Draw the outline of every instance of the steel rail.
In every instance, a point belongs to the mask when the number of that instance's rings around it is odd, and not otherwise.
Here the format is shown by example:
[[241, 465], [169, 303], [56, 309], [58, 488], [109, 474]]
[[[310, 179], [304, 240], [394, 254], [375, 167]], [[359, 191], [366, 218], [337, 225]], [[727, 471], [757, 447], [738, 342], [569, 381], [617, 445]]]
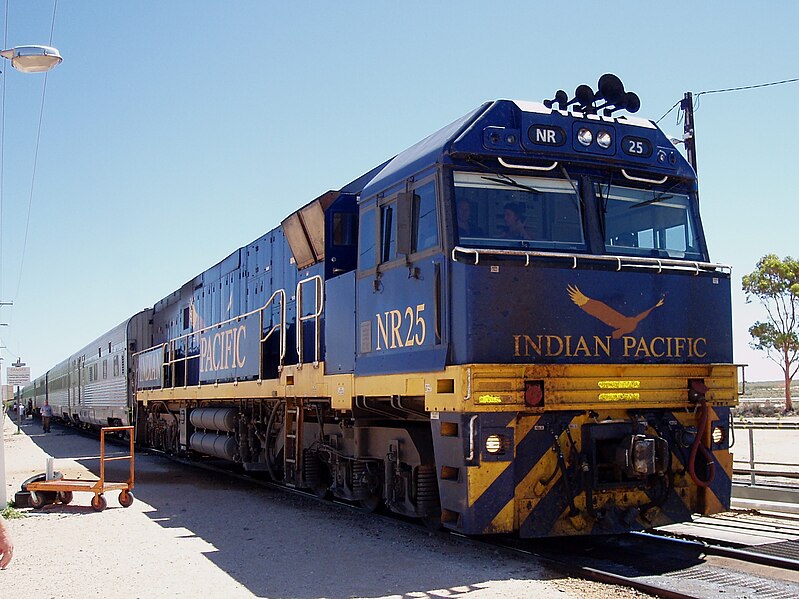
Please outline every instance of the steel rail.
[[751, 429], [756, 430], [799, 430], [799, 422], [766, 421], [762, 422], [745, 421], [741, 422], [736, 421], [734, 424], [735, 428], [745, 430]]
[[785, 570], [799, 571], [799, 560], [764, 554], [737, 548], [732, 548], [711, 544], [701, 540], [701, 536], [698, 535], [694, 538], [683, 538], [683, 535], [677, 536], [668, 536], [645, 532], [633, 531], [631, 535], [659, 542], [668, 542], [703, 550], [704, 554], [733, 559], [744, 562], [768, 566]]

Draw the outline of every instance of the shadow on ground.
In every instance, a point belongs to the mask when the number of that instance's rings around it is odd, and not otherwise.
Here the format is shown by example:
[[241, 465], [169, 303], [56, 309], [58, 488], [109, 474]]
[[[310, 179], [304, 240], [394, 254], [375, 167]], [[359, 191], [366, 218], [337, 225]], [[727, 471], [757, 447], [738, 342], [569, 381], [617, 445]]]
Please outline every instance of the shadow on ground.
[[[337, 505], [262, 487], [246, 481], [169, 461], [161, 456], [136, 453], [135, 496], [155, 509], [146, 514], [161, 526], [187, 530], [186, 536], [200, 538], [217, 550], [205, 553], [206, 557], [257, 596], [288, 597], [299, 599], [396, 596], [417, 597], [441, 596], [457, 597], [485, 587], [489, 580], [556, 580], [562, 577], [546, 569], [532, 557], [518, 557], [489, 548], [475, 546], [350, 509]], [[73, 458], [99, 477], [99, 441], [55, 424], [50, 434], [42, 433], [39, 421], [27, 420], [21, 427], [39, 447], [55, 458]], [[128, 474], [128, 462], [113, 462], [106, 465], [107, 481], [126, 481]], [[90, 507], [72, 505], [45, 507], [86, 517], [95, 513]], [[126, 453], [126, 445], [107, 444], [107, 455]], [[120, 509], [116, 492], [108, 492], [108, 509]], [[662, 568], [678, 567], [672, 563]]]

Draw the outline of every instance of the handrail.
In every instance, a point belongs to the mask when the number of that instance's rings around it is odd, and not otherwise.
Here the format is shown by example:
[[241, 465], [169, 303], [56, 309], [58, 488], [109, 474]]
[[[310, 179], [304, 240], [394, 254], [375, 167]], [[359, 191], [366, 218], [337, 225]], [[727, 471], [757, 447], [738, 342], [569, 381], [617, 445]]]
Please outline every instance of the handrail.
[[[286, 295], [284, 289], [278, 289], [270, 297], [264, 305], [251, 311], [202, 328], [134, 353], [131, 358], [137, 359], [140, 355], [162, 349], [162, 381], [161, 388], [166, 388], [168, 378], [170, 388], [175, 388], [177, 382], [173, 376], [167, 376], [174, 373], [176, 364], [185, 363], [182, 383], [184, 387], [188, 386], [189, 361], [202, 358], [199, 354], [189, 355], [189, 347], [196, 344], [202, 334], [210, 330], [220, 328], [232, 322], [238, 322], [255, 314], [259, 314], [261, 336], [259, 345], [260, 361], [259, 377], [263, 377], [263, 354], [265, 342], [277, 331], [279, 338], [279, 371], [284, 365], [286, 354]], [[280, 315], [279, 320], [264, 336], [265, 311], [277, 298], [280, 302]], [[177, 351], [179, 344], [185, 348], [184, 355], [177, 358]], [[189, 342], [194, 339], [194, 343]]]
[[[132, 425], [124, 426], [109, 426], [100, 428], [100, 481], [101, 487], [104, 487], [105, 479], [105, 462], [122, 460], [126, 459], [130, 460], [128, 486], [128, 491], [134, 488], [134, 449], [135, 437], [134, 433], [135, 427]], [[130, 445], [128, 455], [109, 458], [105, 457], [105, 436], [107, 432], [118, 432], [120, 431], [127, 431], [129, 438]]]
[[[262, 355], [264, 343], [277, 331], [279, 336], [279, 359], [278, 372], [281, 371], [284, 365], [286, 353], [286, 297], [284, 289], [278, 289], [272, 295], [266, 303], [260, 310], [261, 325], [260, 329], [263, 335], [265, 310], [272, 302], [276, 297], [280, 296], [280, 315], [279, 322], [272, 327], [261, 339], [260, 351]], [[261, 358], [260, 365], [259, 377], [263, 379], [264, 371], [263, 373], [264, 364]]]
[[469, 453], [466, 459], [467, 462], [472, 462], [475, 458], [475, 433], [476, 433], [474, 424], [477, 419], [479, 415], [474, 415], [470, 418], [469, 425]]
[[653, 184], [662, 184], [666, 182], [669, 176], [664, 176], [663, 178], [658, 180], [654, 179], [650, 179], [641, 177], [637, 177], [629, 174], [624, 170], [626, 169], [621, 169], [623, 176], [629, 180], [633, 181], [646, 183]]
[[517, 164], [513, 164], [506, 161], [501, 157], [498, 157], [497, 159], [499, 163], [507, 168], [519, 169], [523, 170], [542, 171], [551, 171], [559, 165], [557, 161], [553, 162], [551, 166], [538, 166]]
[[525, 267], [530, 265], [530, 258], [552, 258], [568, 260], [572, 262], [571, 268], [577, 268], [578, 260], [593, 262], [613, 262], [617, 264], [617, 270], [621, 270], [622, 266], [629, 268], [647, 268], [656, 269], [659, 273], [664, 270], [689, 271], [697, 275], [702, 271], [719, 271], [731, 274], [731, 266], [722, 264], [696, 261], [628, 256], [586, 254], [517, 250], [468, 248], [457, 246], [452, 251], [452, 260], [458, 262], [458, 253], [474, 256], [474, 265], [478, 264], [481, 255], [522, 257], [526, 259]]
[[[318, 365], [321, 348], [320, 319], [324, 306], [324, 288], [321, 276], [316, 275], [297, 282], [296, 295], [297, 323], [296, 328], [296, 347], [298, 354], [298, 367], [302, 367], [303, 361], [303, 323], [310, 320], [314, 321], [314, 334], [315, 338], [314, 359], [314, 366]], [[303, 298], [303, 288], [312, 281], [314, 284], [315, 299], [314, 312], [308, 315], [302, 315], [303, 307], [302, 296]]]

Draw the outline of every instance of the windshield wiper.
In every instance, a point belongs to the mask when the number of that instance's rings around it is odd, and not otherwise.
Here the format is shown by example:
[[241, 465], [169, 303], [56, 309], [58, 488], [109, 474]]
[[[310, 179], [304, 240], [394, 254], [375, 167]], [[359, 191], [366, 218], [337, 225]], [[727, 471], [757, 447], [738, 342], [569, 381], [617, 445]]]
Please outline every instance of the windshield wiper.
[[673, 198], [674, 196], [668, 193], [678, 184], [676, 184], [668, 189], [654, 196], [650, 200], [645, 200], [636, 204], [629, 206], [629, 208], [637, 208], [649, 205], [660, 202], [664, 200]]
[[532, 187], [519, 183], [510, 177], [501, 173], [497, 173], [498, 177], [493, 177], [481, 176], [482, 179], [502, 184], [508, 186], [513, 187], [536, 194], [541, 194], [541, 191]]
[[541, 194], [541, 191], [530, 186], [518, 182], [511, 177], [488, 166], [477, 160], [472, 157], [466, 159], [471, 163], [476, 165], [495, 176], [496, 177], [481, 176], [482, 179], [502, 184], [511, 187], [513, 187], [536, 194]]
[[560, 169], [561, 173], [565, 179], [571, 186], [574, 192], [575, 204], [578, 209], [584, 208], [583, 201], [576, 184], [569, 175], [565, 167], [561, 164]]

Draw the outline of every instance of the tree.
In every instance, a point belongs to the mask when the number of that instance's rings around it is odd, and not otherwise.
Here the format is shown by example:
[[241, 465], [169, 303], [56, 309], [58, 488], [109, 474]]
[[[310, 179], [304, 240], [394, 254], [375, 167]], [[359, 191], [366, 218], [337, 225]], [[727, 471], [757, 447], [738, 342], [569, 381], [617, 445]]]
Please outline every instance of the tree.
[[742, 278], [742, 287], [747, 296], [747, 303], [755, 296], [764, 307], [768, 316], [765, 322], [757, 322], [748, 329], [753, 340], [750, 344], [754, 349], [765, 351], [770, 359], [779, 365], [784, 373], [785, 389], [785, 411], [793, 411], [790, 386], [793, 378], [799, 370], [799, 314], [799, 262], [790, 257], [780, 260], [775, 254], [768, 254], [758, 261], [756, 270]]

